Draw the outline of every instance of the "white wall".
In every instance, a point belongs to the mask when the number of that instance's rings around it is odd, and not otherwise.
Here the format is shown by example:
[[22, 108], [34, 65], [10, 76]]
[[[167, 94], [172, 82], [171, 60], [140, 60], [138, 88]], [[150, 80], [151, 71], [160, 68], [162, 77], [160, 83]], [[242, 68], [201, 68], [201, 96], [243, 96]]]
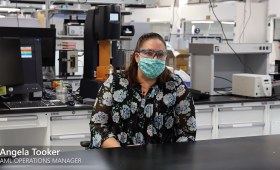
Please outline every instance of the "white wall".
[[248, 19], [250, 15], [250, 3], [247, 2], [246, 8], [245, 23], [245, 24], [243, 24], [244, 18], [244, 3], [242, 2], [240, 3], [236, 3], [236, 16], [235, 41], [237, 43], [239, 42], [239, 38], [243, 30], [244, 26], [248, 20], [248, 23], [244, 32], [240, 40], [241, 43], [265, 43], [266, 41], [266, 33], [267, 29], [266, 24], [267, 26], [267, 2], [259, 3], [251, 3], [251, 16], [249, 22]]
[[[209, 4], [207, 3], [202, 3], [204, 4], [199, 4], [187, 5], [183, 7], [182, 8], [182, 12], [181, 16], [187, 20], [206, 20], [206, 16], [209, 16], [210, 14], [210, 19], [212, 20], [216, 20], [211, 8], [209, 8]], [[233, 2], [227, 2], [225, 3], [215, 3], [216, 7], [214, 7], [214, 11], [219, 20], [229, 21], [233, 21], [235, 17], [235, 3]]]
[[[132, 14], [131, 16], [126, 16], [125, 18], [125, 22], [128, 23], [132, 22], [143, 23], [147, 23], [148, 18], [149, 18], [151, 23], [160, 23], [164, 22], [167, 23], [172, 24], [173, 18], [173, 8], [171, 7], [163, 7], [161, 8], [156, 8], [136, 9], [131, 9], [129, 10], [133, 13]], [[180, 24], [180, 12], [181, 14], [180, 8], [176, 7], [174, 9], [174, 25], [172, 31], [173, 34], [177, 33], [177, 28], [179, 28]]]

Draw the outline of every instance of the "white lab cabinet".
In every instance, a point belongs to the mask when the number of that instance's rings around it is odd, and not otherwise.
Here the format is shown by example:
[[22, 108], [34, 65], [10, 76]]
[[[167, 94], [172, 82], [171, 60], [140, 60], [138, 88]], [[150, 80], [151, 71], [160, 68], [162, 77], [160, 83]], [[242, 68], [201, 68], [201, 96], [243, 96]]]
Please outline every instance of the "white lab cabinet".
[[271, 104], [269, 106], [269, 113], [268, 117], [269, 119], [270, 129], [269, 127], [270, 133], [268, 133], [272, 135], [275, 134], [280, 134], [280, 102], [278, 101], [276, 102], [271, 102]]
[[87, 111], [88, 110], [83, 110], [81, 111], [76, 111], [68, 112], [70, 111], [61, 112], [57, 112], [51, 113], [50, 120], [50, 142], [51, 146], [65, 146], [64, 151], [75, 150], [80, 150], [85, 148], [80, 147], [80, 141], [89, 140], [90, 140], [90, 130], [89, 125], [91, 114], [91, 110]]
[[199, 140], [203, 140], [212, 139], [215, 137], [213, 131], [213, 127], [215, 123], [214, 122], [214, 108], [211, 108], [207, 105], [198, 105], [194, 108], [196, 108], [195, 112], [196, 116], [197, 131], [196, 138], [197, 142]]
[[266, 127], [267, 115], [267, 109], [266, 104], [262, 104], [261, 102], [256, 102], [254, 103], [242, 103], [228, 104], [218, 105], [217, 114], [217, 122], [216, 126], [218, 127], [217, 134], [216, 138], [231, 138], [236, 137], [255, 136], [264, 135], [268, 132], [266, 132], [267, 125]]

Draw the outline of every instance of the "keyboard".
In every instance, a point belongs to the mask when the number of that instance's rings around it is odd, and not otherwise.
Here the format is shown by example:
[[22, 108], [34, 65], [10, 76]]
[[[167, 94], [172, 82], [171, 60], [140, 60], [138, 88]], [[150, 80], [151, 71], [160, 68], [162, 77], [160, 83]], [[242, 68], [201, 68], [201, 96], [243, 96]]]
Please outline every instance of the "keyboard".
[[31, 109], [49, 108], [67, 107], [68, 106], [59, 100], [46, 100], [44, 101], [31, 101], [13, 102], [4, 102], [4, 106], [5, 105], [11, 110]]

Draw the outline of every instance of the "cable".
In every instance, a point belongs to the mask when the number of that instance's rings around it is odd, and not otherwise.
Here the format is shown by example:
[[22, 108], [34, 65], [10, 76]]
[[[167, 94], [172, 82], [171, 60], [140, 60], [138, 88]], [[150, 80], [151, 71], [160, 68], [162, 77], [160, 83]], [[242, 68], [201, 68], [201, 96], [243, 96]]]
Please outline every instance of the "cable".
[[221, 91], [231, 91], [232, 89], [232, 87], [225, 87], [223, 88], [215, 88], [215, 90], [219, 91], [223, 90]]
[[2, 98], [6, 100], [12, 98], [13, 96], [13, 94], [11, 94], [11, 95], [7, 97], [3, 96], [0, 96]]
[[214, 76], [216, 78], [223, 79], [231, 83], [233, 82], [227, 79], [222, 77]]
[[[246, 0], [244, 4], [243, 15], [243, 19], [242, 24], [239, 29], [240, 32], [242, 32], [242, 27], [243, 29], [245, 25], [246, 15], [246, 6], [247, 2]], [[240, 39], [239, 38], [239, 40], [240, 40]], [[239, 42], [240, 44], [240, 41]]]
[[214, 11], [214, 10], [211, 0], [209, 0], [212, 10], [213, 13], [215, 17], [218, 21], [220, 23], [223, 34], [225, 37], [225, 39], [228, 45], [235, 54], [239, 59], [242, 64], [250, 70], [253, 75], [253, 72], [250, 67], [249, 67], [244, 63], [243, 62], [240, 57], [234, 50], [229, 43], [223, 29], [222, 23], [220, 21], [217, 17]]
[[227, 95], [216, 91], [215, 91], [217, 93], [223, 95]]
[[80, 60], [77, 60], [82, 63], [82, 64], [84, 68], [84, 63]]
[[80, 57], [84, 56], [84, 52], [80, 55], [77, 56]]
[[[176, 20], [175, 24], [177, 29], [181, 29], [177, 27], [177, 23], [179, 19], [179, 15], [178, 12], [179, 6], [176, 11], [177, 20]], [[175, 0], [175, 1], [176, 1], [177, 0]]]
[[[250, 1], [250, 12], [249, 17], [245, 25], [243, 30], [240, 35], [239, 40], [239, 44], [240, 42], [242, 34], [244, 35], [244, 32], [249, 21], [251, 16], [251, 0]], [[246, 3], [246, 2], [245, 1], [245, 3]], [[245, 20], [245, 19], [244, 18], [244, 20]], [[243, 35], [243, 37], [244, 37], [244, 36]]]
[[[18, 12], [19, 11], [16, 11], [17, 15], [17, 22], [19, 28], [19, 26], [18, 13]], [[16, 2], [16, 9], [17, 7], [17, 0]]]
[[44, 88], [43, 90], [48, 98], [51, 99], [52, 99], [45, 90]]
[[169, 37], [169, 43], [171, 39], [172, 28], [173, 30], [174, 18], [174, 12], [175, 8], [176, 0], [174, 0], [173, 11], [173, 17], [172, 22], [171, 29]]

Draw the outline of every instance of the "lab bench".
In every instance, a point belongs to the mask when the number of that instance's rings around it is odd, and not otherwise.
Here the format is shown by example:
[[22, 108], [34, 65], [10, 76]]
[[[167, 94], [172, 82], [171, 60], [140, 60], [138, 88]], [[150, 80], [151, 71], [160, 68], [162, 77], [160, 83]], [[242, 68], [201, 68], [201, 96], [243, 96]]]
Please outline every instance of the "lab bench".
[[[35, 109], [11, 111], [0, 106], [0, 146], [70, 146], [64, 148], [67, 150], [81, 150], [85, 148], [80, 147], [80, 141], [90, 140], [89, 121], [93, 107], [90, 105], [76, 105], [71, 107], [50, 109]], [[260, 98], [256, 99], [232, 96], [212, 96], [209, 100], [195, 101], [195, 108], [197, 124], [197, 135], [196, 140], [204, 140], [253, 136], [257, 136], [275, 134], [280, 134], [280, 102], [269, 98]]]
[[196, 140], [207, 140], [212, 139], [231, 138], [238, 137], [255, 136], [276, 134], [280, 134], [280, 102], [270, 98], [251, 98], [231, 96], [212, 96], [210, 99], [196, 102], [195, 103], [197, 126], [197, 136]]

